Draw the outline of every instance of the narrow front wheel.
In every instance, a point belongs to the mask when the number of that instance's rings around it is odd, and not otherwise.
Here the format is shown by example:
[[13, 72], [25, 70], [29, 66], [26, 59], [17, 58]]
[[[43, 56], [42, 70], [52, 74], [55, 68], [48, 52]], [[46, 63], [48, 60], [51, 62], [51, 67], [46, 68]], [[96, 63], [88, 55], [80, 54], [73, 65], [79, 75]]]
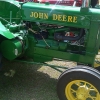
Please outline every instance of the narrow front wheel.
[[60, 100], [100, 100], [100, 73], [96, 70], [92, 68], [86, 67], [74, 67], [76, 68], [72, 68], [67, 70], [63, 73], [61, 75], [59, 78], [57, 86], [57, 90], [58, 96]]

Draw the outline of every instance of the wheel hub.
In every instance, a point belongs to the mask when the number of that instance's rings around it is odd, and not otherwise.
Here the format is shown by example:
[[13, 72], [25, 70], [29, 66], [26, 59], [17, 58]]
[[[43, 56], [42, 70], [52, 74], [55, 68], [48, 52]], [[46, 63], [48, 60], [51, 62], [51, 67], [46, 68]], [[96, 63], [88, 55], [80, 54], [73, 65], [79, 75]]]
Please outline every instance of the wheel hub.
[[84, 87], [79, 87], [77, 91], [76, 90], [76, 95], [78, 100], [86, 100], [86, 98], [87, 98], [89, 93], [88, 88]]

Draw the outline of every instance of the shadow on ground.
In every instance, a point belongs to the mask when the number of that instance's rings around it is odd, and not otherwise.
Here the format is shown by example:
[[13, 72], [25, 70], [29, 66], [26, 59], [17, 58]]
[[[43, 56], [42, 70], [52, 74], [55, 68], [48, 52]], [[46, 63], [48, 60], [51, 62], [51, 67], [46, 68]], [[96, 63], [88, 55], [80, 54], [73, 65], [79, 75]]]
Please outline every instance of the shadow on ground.
[[[30, 64], [31, 65], [23, 63], [13, 62], [12, 63], [7, 61], [4, 61], [3, 67], [0, 73], [0, 100], [58, 100], [58, 98], [56, 92], [56, 88], [57, 80], [53, 78], [51, 78], [48, 74], [37, 71], [41, 66], [34, 65]], [[15, 75], [12, 77], [5, 76], [4, 73], [10, 70], [11, 69], [12, 69], [16, 71]]]

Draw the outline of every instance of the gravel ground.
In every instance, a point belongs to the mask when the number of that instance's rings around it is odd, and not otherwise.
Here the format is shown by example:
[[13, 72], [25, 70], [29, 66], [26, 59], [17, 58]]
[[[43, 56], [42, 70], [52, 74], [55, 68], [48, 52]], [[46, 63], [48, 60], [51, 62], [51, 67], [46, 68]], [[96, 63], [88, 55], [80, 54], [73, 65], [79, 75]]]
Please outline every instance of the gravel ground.
[[[61, 73], [47, 66], [42, 66], [31, 64], [21, 63], [15, 62], [11, 62], [5, 61], [4, 60], [2, 69], [0, 73], [0, 100], [58, 100], [58, 98], [56, 92], [56, 88], [57, 80], [59, 76]], [[73, 67], [71, 66], [76, 66], [76, 63], [65, 61], [53, 61], [51, 62], [46, 62], [49, 64], [62, 66]], [[10, 72], [11, 73], [12, 71], [12, 76], [11, 76]]]

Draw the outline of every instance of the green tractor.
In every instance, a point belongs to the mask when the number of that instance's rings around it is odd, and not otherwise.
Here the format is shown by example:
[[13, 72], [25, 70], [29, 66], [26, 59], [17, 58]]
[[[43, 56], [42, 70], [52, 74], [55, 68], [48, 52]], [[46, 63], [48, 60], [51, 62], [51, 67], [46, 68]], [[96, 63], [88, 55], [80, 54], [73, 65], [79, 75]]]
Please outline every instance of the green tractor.
[[[11, 61], [15, 60], [24, 62], [24, 61], [28, 62], [27, 58], [28, 59], [33, 59], [35, 63], [36, 62], [44, 64], [47, 61], [52, 61], [54, 58], [66, 60], [77, 62], [77, 67], [71, 68], [66, 69], [66, 71], [62, 72], [58, 80], [57, 87], [57, 93], [60, 100], [100, 100], [100, 74], [99, 69], [100, 63], [96, 58], [99, 52], [100, 46], [100, 8], [99, 1], [95, 0], [83, 0], [82, 3], [82, 7], [70, 6], [57, 5], [49, 4], [47, 1], [45, 4], [28, 2], [20, 2], [13, 0], [0, 0], [0, 54], [5, 58]], [[54, 69], [57, 69], [57, 65], [56, 68]]]

